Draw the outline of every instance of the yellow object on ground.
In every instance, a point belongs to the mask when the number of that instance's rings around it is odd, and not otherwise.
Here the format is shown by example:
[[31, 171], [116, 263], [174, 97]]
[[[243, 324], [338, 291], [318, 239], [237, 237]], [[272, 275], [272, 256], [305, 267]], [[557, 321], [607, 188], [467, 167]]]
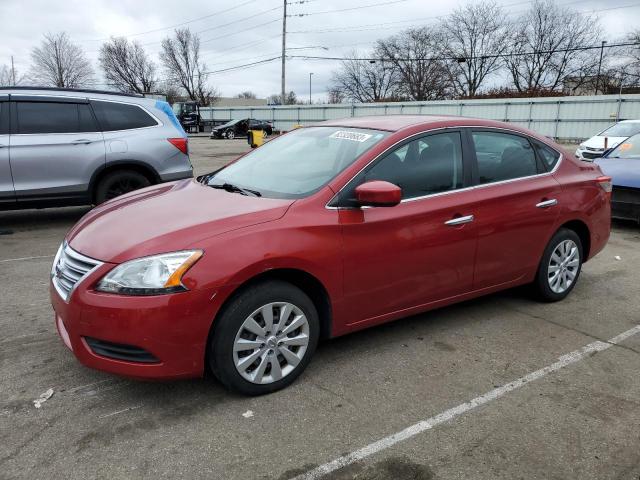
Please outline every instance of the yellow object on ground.
[[264, 132], [261, 130], [250, 130], [248, 133], [248, 142], [251, 146], [251, 148], [255, 148], [261, 146], [264, 142]]

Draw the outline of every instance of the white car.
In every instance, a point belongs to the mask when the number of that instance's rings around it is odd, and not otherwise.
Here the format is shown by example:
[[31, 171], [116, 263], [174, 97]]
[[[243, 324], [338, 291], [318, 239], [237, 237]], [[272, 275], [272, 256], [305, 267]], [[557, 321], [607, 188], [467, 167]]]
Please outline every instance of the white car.
[[640, 133], [640, 120], [625, 120], [617, 123], [580, 144], [575, 153], [576, 158], [586, 160], [590, 160], [601, 157], [605, 151], [605, 138], [607, 138], [607, 149], [613, 148], [631, 136]]

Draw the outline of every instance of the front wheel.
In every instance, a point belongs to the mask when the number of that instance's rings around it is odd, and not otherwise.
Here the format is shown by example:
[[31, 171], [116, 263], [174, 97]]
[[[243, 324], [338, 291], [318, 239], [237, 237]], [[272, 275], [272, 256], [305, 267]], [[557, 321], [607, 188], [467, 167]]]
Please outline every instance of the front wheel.
[[228, 388], [247, 395], [261, 395], [281, 389], [292, 383], [307, 366], [316, 348], [319, 337], [319, 321], [317, 311], [313, 303], [305, 293], [291, 284], [280, 281], [270, 281], [250, 287], [234, 298], [217, 319], [209, 348], [210, 366], [215, 376]]
[[583, 260], [583, 250], [580, 238], [573, 230], [562, 228], [552, 237], [543, 254], [534, 283], [535, 290], [539, 298], [544, 301], [553, 302], [564, 299], [576, 285], [580, 274]]
[[231, 130], [230, 130], [226, 132], [226, 138], [230, 140], [234, 139], [235, 137], [235, 133]]

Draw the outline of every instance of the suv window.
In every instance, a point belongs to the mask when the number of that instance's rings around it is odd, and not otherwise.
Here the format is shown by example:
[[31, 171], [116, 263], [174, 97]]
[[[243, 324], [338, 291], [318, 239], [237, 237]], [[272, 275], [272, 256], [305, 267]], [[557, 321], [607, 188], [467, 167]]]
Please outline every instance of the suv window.
[[535, 175], [538, 171], [535, 154], [530, 143], [526, 138], [516, 135], [494, 132], [476, 131], [472, 134], [477, 160], [479, 183], [483, 184]]
[[463, 176], [461, 138], [459, 132], [448, 132], [419, 138], [389, 153], [364, 174], [363, 181], [382, 180], [398, 185], [402, 190], [402, 199], [408, 199], [456, 189], [463, 187]]
[[96, 126], [87, 104], [44, 102], [16, 102], [17, 120], [16, 133], [23, 134], [69, 133], [92, 132], [96, 131]]
[[140, 128], [154, 126], [158, 124], [156, 120], [152, 117], [139, 106], [112, 102], [100, 101], [91, 101], [95, 113], [99, 123], [103, 131], [113, 131]]
[[5, 134], [9, 133], [8, 110], [9, 103], [0, 101], [0, 134]]
[[560, 158], [560, 154], [556, 151], [540, 142], [534, 140], [533, 142], [538, 154], [548, 172], [551, 171], [555, 166]]

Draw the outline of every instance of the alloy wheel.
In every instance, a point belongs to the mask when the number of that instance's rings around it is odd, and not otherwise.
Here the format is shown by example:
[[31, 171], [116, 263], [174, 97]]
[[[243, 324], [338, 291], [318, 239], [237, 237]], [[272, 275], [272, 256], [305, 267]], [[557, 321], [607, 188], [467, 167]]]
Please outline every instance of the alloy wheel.
[[553, 292], [560, 294], [569, 289], [574, 282], [578, 273], [580, 265], [580, 254], [579, 249], [575, 242], [569, 238], [559, 243], [553, 251], [550, 258], [547, 273], [549, 286]]
[[256, 310], [244, 320], [235, 337], [233, 348], [233, 358], [236, 369], [244, 379], [256, 384], [269, 384], [280, 380], [290, 374], [303, 359], [309, 343], [310, 329], [308, 319], [300, 308], [291, 303], [285, 302], [274, 302], [265, 305]]

